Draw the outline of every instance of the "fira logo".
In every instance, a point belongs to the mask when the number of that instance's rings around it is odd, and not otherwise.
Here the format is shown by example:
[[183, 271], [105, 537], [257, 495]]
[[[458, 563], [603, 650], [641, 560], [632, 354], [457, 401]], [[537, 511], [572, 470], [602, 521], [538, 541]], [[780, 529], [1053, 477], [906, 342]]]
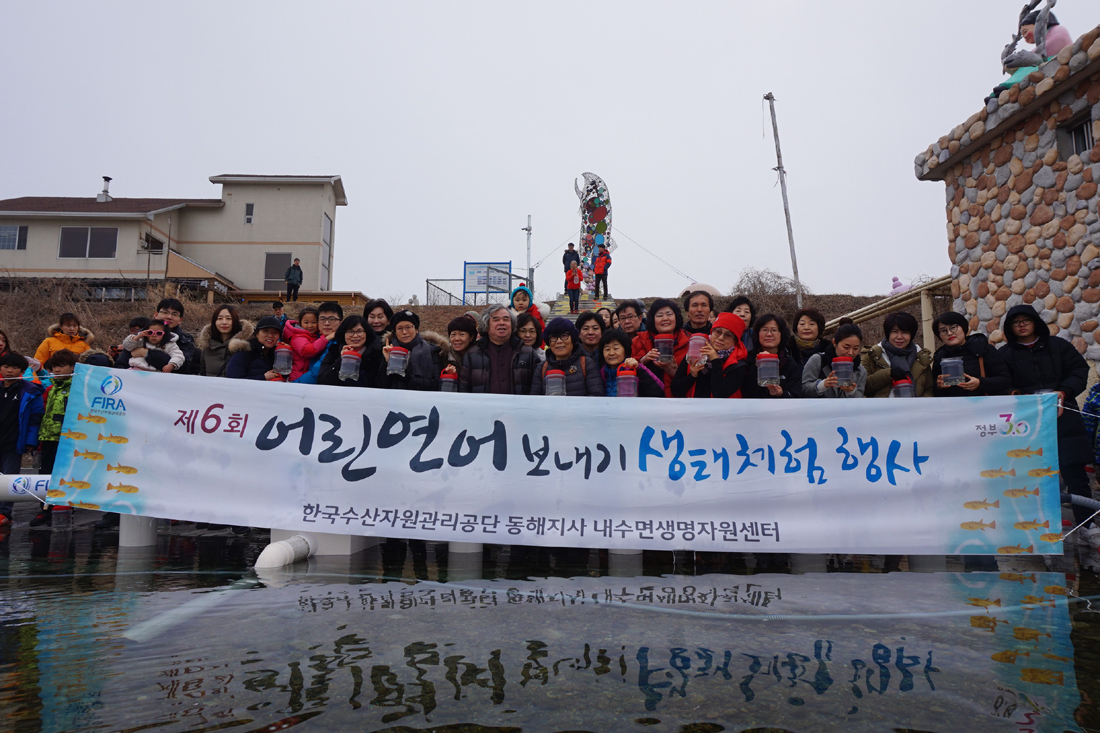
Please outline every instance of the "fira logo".
[[123, 383], [120, 377], [116, 375], [110, 375], [101, 382], [100, 388], [102, 393], [107, 396], [110, 397], [120, 392], [123, 387]]
[[122, 398], [117, 399], [110, 397], [94, 397], [91, 403], [91, 408], [111, 411], [125, 412], [126, 409]]
[[27, 494], [29, 487], [29, 478], [22, 476], [13, 479], [11, 484], [12, 492], [19, 494]]

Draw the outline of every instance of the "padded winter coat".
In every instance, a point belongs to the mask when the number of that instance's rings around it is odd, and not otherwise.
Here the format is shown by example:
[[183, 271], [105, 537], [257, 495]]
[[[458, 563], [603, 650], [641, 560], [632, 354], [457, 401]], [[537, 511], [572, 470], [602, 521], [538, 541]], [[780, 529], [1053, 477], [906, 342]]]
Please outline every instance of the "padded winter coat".
[[531, 382], [531, 395], [545, 395], [545, 376], [547, 371], [556, 369], [565, 372], [566, 396], [603, 396], [605, 391], [603, 379], [596, 360], [585, 357], [576, 345], [570, 356], [560, 361], [554, 358], [551, 352], [547, 351], [545, 363], [536, 370]]
[[55, 323], [47, 329], [47, 337], [39, 346], [35, 353], [34, 358], [41, 363], [45, 363], [57, 351], [67, 349], [78, 355], [91, 348], [90, 344], [94, 341], [94, 334], [84, 327], [79, 327], [77, 336], [71, 337], [63, 333], [59, 323]]
[[196, 347], [199, 351], [199, 375], [224, 377], [229, 360], [232, 355], [228, 346], [234, 337], [246, 341], [252, 337], [254, 328], [253, 324], [249, 321], [241, 319], [241, 331], [232, 336], [229, 341], [221, 341], [211, 338], [210, 332], [211, 328], [209, 324], [204, 327], [196, 340]]
[[[486, 350], [492, 345], [487, 337], [482, 337], [467, 349], [460, 372], [459, 385], [460, 392], [487, 393], [489, 389], [491, 360]], [[513, 352], [511, 381], [513, 394], [531, 394], [531, 386], [536, 363], [535, 352], [531, 347], [523, 344], [517, 336], [512, 336], [509, 344]]]

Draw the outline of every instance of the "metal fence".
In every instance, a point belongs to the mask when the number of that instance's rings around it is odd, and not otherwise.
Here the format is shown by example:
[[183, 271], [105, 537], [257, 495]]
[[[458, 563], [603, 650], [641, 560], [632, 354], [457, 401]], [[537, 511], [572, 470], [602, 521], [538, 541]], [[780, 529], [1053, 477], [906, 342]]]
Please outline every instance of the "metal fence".
[[447, 287], [455, 287], [452, 285], [448, 285], [444, 286], [440, 284], [458, 283], [458, 289], [461, 290], [463, 281], [460, 277], [459, 279], [426, 279], [426, 305], [463, 305], [463, 299], [449, 291]]

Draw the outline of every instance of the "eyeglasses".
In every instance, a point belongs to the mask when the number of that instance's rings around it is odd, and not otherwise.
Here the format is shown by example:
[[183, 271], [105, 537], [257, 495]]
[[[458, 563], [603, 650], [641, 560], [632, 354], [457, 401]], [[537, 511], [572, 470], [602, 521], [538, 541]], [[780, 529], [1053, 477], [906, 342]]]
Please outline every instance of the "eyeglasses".
[[938, 330], [938, 333], [942, 336], [944, 336], [960, 331], [962, 327], [957, 324], [952, 324], [943, 327]]
[[548, 336], [546, 340], [550, 343], [563, 340], [571, 340], [570, 334], [564, 333], [566, 334], [557, 334]]
[[352, 329], [345, 332], [345, 336], [365, 336], [366, 332], [363, 328], [359, 327], [361, 328]]
[[173, 310], [162, 310], [158, 311], [157, 315], [163, 314], [165, 317], [182, 318], [182, 314]]
[[341, 319], [338, 317], [320, 317], [318, 322], [325, 323], [338, 323]]
[[153, 336], [163, 336], [165, 332], [160, 330], [149, 330], [148, 333]]
[[1027, 324], [1031, 323], [1031, 319], [1025, 317], [1023, 318], [1019, 318], [1014, 320], [1010, 325], [1014, 328]]
[[623, 313], [618, 316], [619, 321], [628, 320], [635, 320], [640, 317], [636, 315], [630, 315]]

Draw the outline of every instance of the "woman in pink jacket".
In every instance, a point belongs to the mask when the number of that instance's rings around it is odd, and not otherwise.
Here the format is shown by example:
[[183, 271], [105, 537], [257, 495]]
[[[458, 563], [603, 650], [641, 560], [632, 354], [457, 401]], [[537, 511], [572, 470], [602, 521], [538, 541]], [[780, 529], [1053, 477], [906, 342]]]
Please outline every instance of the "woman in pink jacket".
[[319, 315], [317, 309], [312, 307], [305, 307], [299, 313], [297, 321], [289, 320], [285, 324], [282, 337], [292, 348], [292, 370], [289, 378], [291, 382], [297, 381], [305, 372], [309, 371], [311, 364], [316, 357], [324, 351], [332, 339], [332, 335], [327, 336], [319, 334]]

